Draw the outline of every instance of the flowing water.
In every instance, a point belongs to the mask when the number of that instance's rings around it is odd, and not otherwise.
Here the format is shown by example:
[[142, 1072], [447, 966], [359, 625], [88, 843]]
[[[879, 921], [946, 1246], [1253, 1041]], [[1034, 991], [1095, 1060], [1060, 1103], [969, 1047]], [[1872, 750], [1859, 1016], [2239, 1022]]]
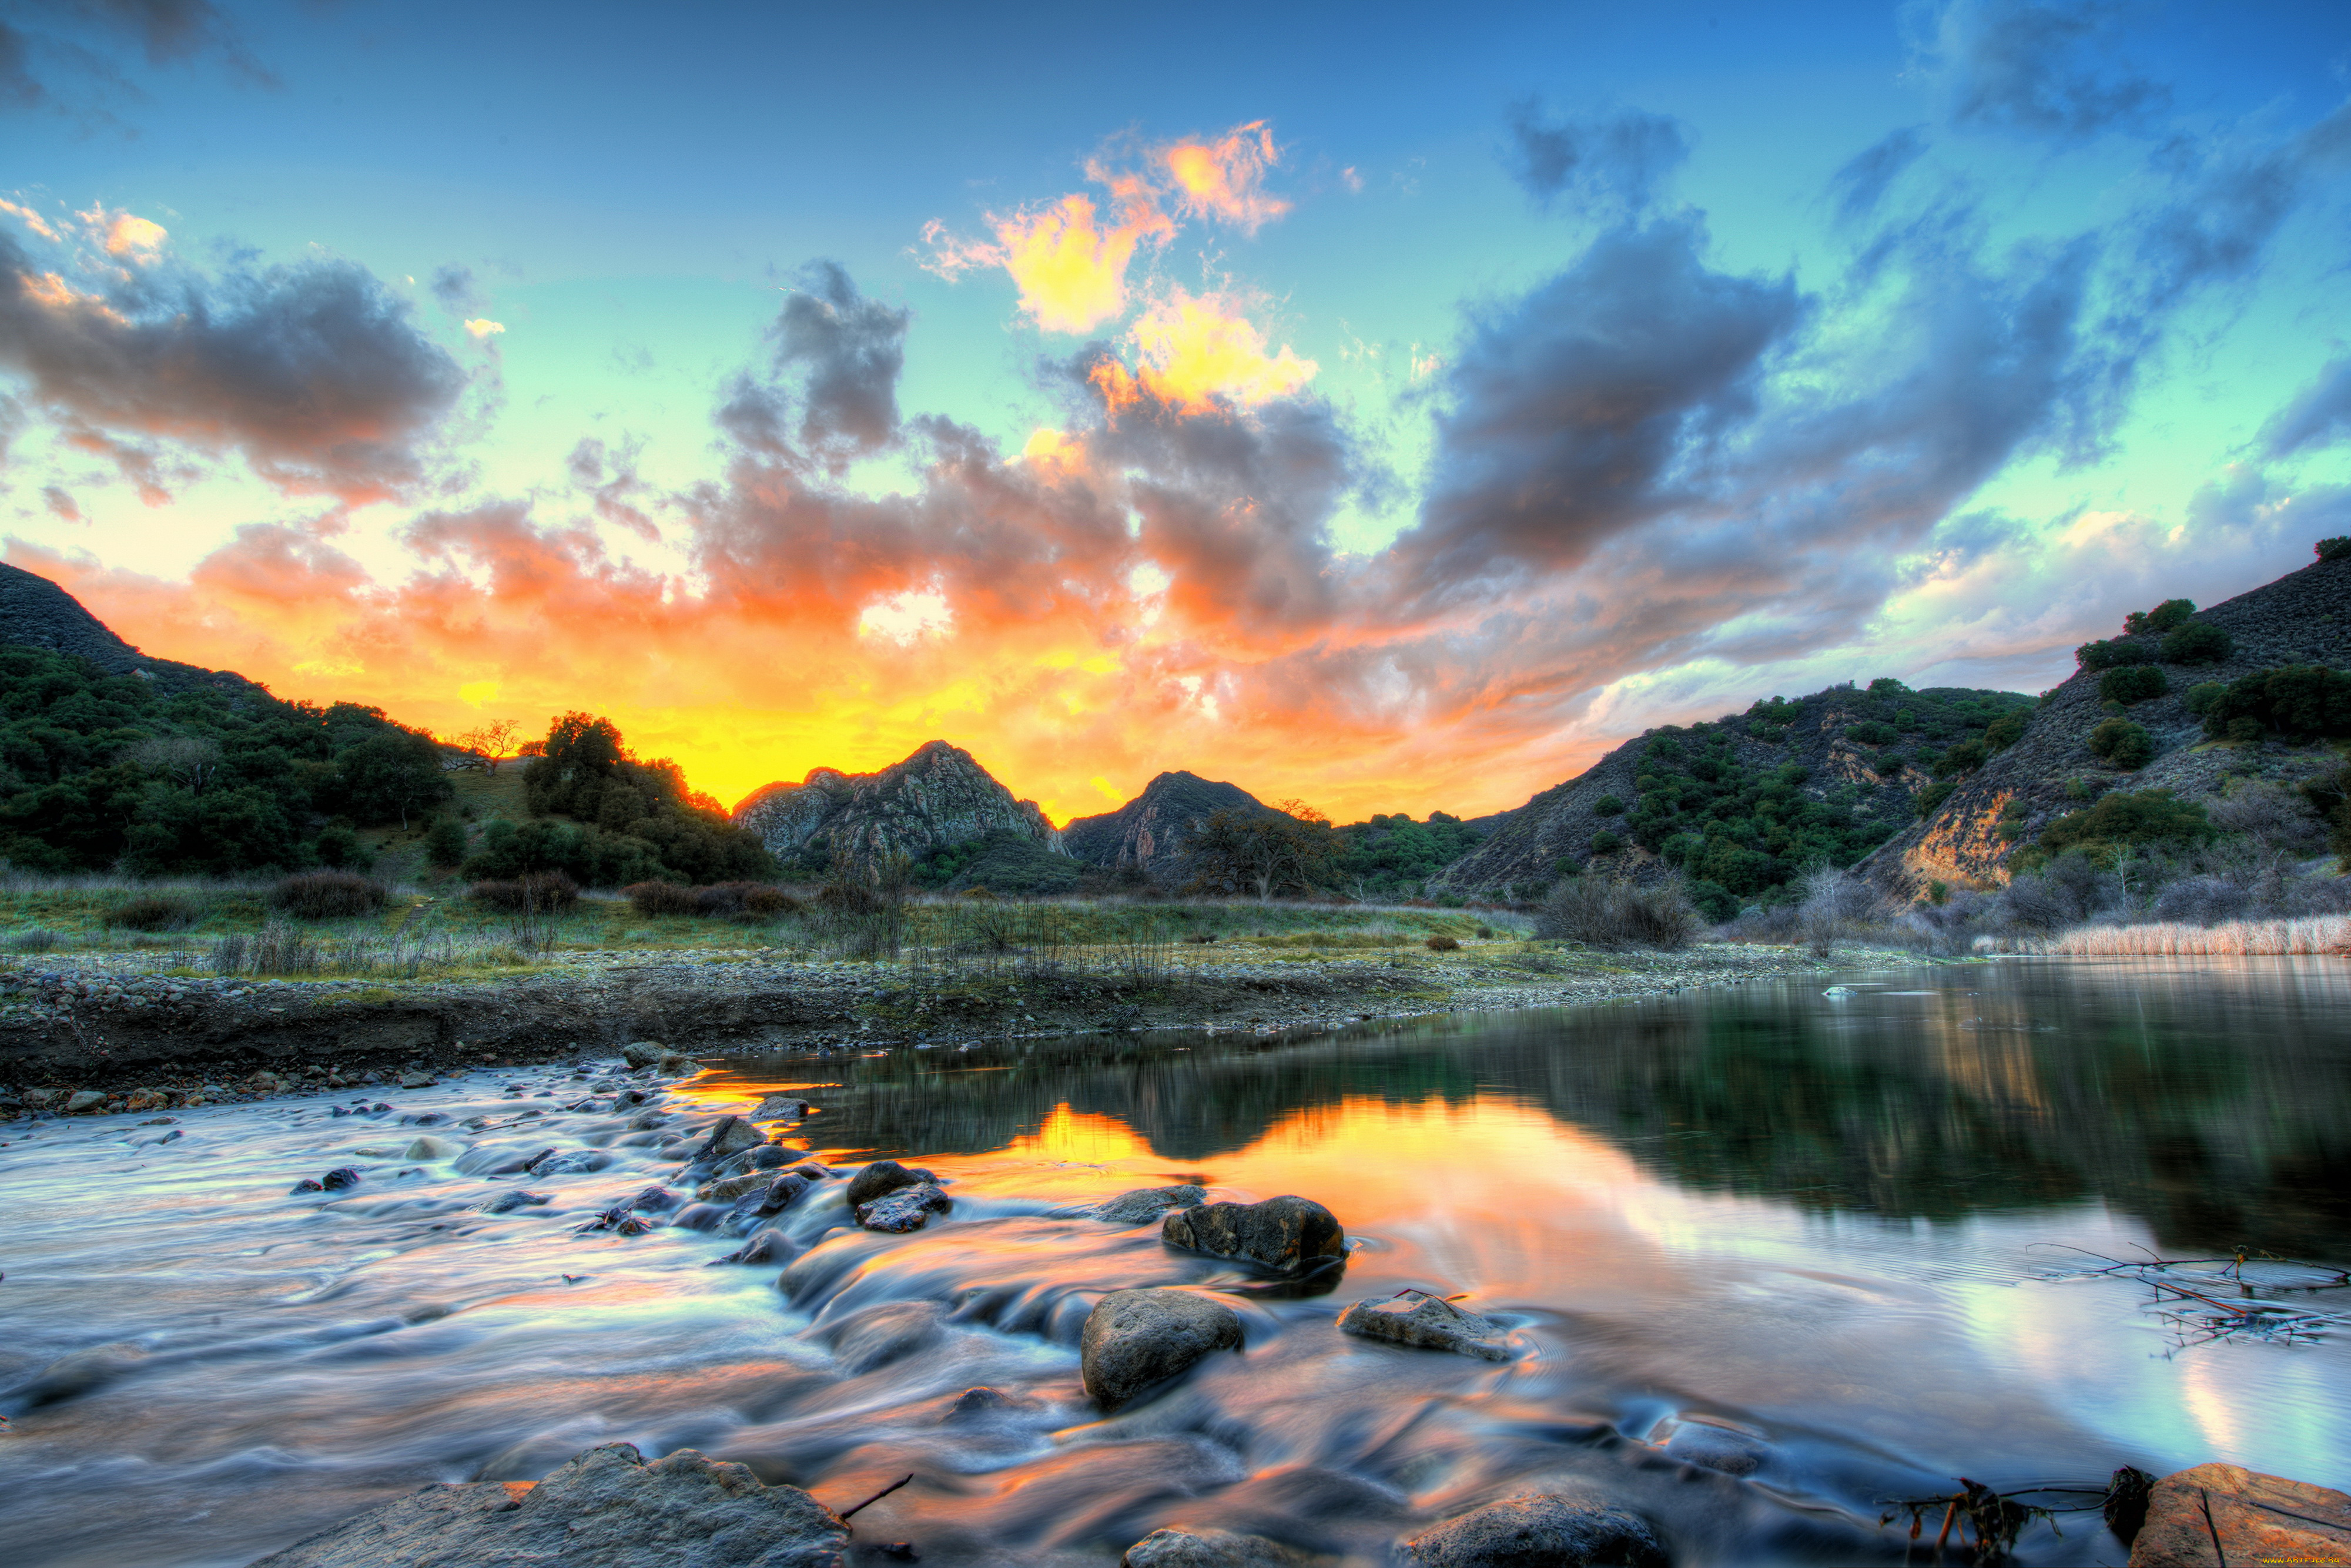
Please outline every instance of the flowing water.
[[[534, 1479], [592, 1443], [701, 1448], [844, 1508], [911, 1471], [917, 1479], [857, 1519], [859, 1542], [911, 1542], [927, 1563], [1103, 1564], [1161, 1523], [1226, 1526], [1369, 1564], [1420, 1523], [1515, 1489], [1561, 1483], [1604, 1490], [1658, 1521], [1682, 1564], [1903, 1560], [1903, 1529], [1877, 1531], [1883, 1500], [1988, 1484], [2098, 1483], [2118, 1463], [2160, 1471], [2216, 1457], [2335, 1486], [2351, 1477], [2351, 1337], [2213, 1336], [2157, 1312], [2139, 1278], [2082, 1275], [2085, 1255], [2207, 1257], [2242, 1249], [2351, 1264], [2351, 971], [2317, 960], [1976, 966], [1811, 982], [1698, 992], [1635, 1006], [1453, 1019], [1299, 1039], [1176, 1034], [866, 1056], [733, 1061], [672, 1094], [666, 1130], [578, 1103], [610, 1069], [488, 1071], [341, 1118], [322, 1100], [2, 1128], [0, 1561], [12, 1564], [236, 1564], [430, 1480]], [[715, 1265], [738, 1240], [670, 1225], [636, 1237], [575, 1231], [601, 1208], [680, 1171], [659, 1140], [776, 1088], [821, 1105], [792, 1141], [837, 1164], [899, 1156], [950, 1177], [954, 1213], [909, 1237], [855, 1230], [831, 1181], [785, 1214], [791, 1269]], [[1056, 1208], [1179, 1180], [1249, 1200], [1296, 1192], [1332, 1207], [1355, 1244], [1343, 1274], [1301, 1290]], [[1102, 1291], [1167, 1282], [1219, 1290], [1244, 1315], [1249, 1341], [1158, 1396], [1103, 1419], [1079, 1392], [1076, 1334]], [[1499, 1364], [1342, 1336], [1332, 1321], [1347, 1302], [1410, 1286], [1452, 1295], [1510, 1326], [1514, 1359]], [[2094, 1513], [2027, 1532], [2027, 1562], [2119, 1562]], [[494, 1155], [556, 1146], [593, 1168], [544, 1176], [480, 1174]], [[288, 1195], [294, 1180], [349, 1164], [364, 1176], [350, 1191]], [[462, 1162], [408, 1155], [420, 1131], [476, 1149]], [[520, 1186], [549, 1201], [495, 1214], [481, 1206]]]

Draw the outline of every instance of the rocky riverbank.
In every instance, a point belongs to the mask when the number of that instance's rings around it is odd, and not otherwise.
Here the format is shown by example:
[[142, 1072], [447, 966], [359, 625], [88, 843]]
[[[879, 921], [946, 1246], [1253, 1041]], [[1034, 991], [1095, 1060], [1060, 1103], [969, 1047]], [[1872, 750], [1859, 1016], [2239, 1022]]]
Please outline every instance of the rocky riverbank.
[[736, 951], [653, 955], [617, 951], [565, 952], [533, 970], [467, 978], [259, 980], [192, 971], [183, 954], [55, 954], [0, 972], [0, 1112], [134, 1110], [198, 1095], [211, 1101], [380, 1083], [484, 1064], [518, 1064], [612, 1052], [622, 1041], [652, 1039], [699, 1054], [893, 1049], [1139, 1030], [1209, 1029], [1273, 1033], [1384, 1019], [1638, 999], [1707, 986], [1819, 974], [1834, 967], [1922, 962], [1912, 955], [1872, 951], [1823, 962], [1799, 949], [1712, 944], [1677, 954], [1621, 954], [1500, 940], [1442, 954], [1406, 948], [1326, 957], [1222, 952], [1152, 968], [1062, 966], [997, 971], [800, 960]]

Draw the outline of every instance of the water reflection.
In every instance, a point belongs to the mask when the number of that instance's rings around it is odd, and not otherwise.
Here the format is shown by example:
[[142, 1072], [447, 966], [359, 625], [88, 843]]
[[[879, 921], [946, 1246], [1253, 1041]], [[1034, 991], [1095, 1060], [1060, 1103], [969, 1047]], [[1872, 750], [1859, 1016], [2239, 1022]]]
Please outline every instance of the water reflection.
[[[799, 1141], [822, 1154], [906, 1155], [951, 1180], [955, 1213], [910, 1237], [854, 1230], [834, 1184], [783, 1216], [794, 1260], [782, 1271], [712, 1266], [737, 1240], [668, 1228], [631, 1239], [574, 1228], [677, 1167], [625, 1115], [559, 1110], [584, 1091], [559, 1072], [488, 1076], [402, 1099], [443, 1131], [494, 1144], [532, 1105], [528, 1146], [601, 1152], [610, 1166], [528, 1178], [549, 1203], [492, 1215], [480, 1205], [513, 1185], [407, 1159], [396, 1113], [361, 1127], [313, 1103], [193, 1112], [167, 1148], [123, 1120], [53, 1127], [0, 1151], [13, 1198], [0, 1390], [77, 1355], [96, 1371], [66, 1397], [15, 1406], [0, 1562], [30, 1564], [235, 1564], [429, 1479], [533, 1479], [593, 1441], [697, 1447], [842, 1505], [916, 1474], [860, 1524], [941, 1564], [1109, 1568], [1123, 1546], [1165, 1522], [1256, 1531], [1370, 1568], [1402, 1530], [1507, 1490], [1576, 1480], [1656, 1515], [1683, 1565], [1902, 1560], [1899, 1541], [1873, 1533], [1879, 1499], [1946, 1488], [1954, 1474], [2019, 1484], [2222, 1458], [2325, 1480], [2351, 1467], [2351, 1344], [2172, 1346], [2124, 1281], [2038, 1281], [2052, 1245], [2197, 1251], [2238, 1243], [2344, 1259], [2350, 991], [2338, 967], [2315, 962], [2163, 967], [1969, 967], [1822, 998], [1819, 985], [1699, 994], [1635, 1008], [1433, 1023], [1294, 1041], [1140, 1037], [828, 1061], [735, 1061], [683, 1097], [713, 1111], [788, 1087], [823, 1105]], [[1249, 1198], [1295, 1191], [1328, 1203], [1360, 1245], [1325, 1297], [1267, 1293], [1246, 1270], [1165, 1249], [1154, 1233], [1058, 1216], [1059, 1206], [1178, 1180]], [[1228, 1291], [1249, 1336], [1172, 1393], [1103, 1420], [1079, 1396], [1074, 1343], [1087, 1311], [1106, 1290], [1164, 1283]], [[1410, 1285], [1465, 1297], [1508, 1327], [1517, 1358], [1504, 1364], [1370, 1344], [1334, 1333], [1342, 1307]], [[2082, 1563], [2118, 1555], [2095, 1527], [2029, 1537], [2026, 1561]], [[353, 1195], [288, 1197], [293, 1175], [350, 1162], [367, 1173]], [[976, 1415], [956, 1403], [976, 1384], [1003, 1396]]]

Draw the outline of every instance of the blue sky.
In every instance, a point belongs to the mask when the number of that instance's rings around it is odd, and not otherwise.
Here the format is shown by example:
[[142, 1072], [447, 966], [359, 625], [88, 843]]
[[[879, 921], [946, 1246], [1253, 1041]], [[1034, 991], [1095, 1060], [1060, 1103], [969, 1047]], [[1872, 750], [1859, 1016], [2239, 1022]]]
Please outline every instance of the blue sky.
[[[2346, 189], [2351, 189], [2351, 12], [2338, 5], [1525, 6], [1401, 11], [1235, 7], [1170, 18], [1083, 8], [840, 10], [115, 3], [0, 13], [1, 258], [1, 524], [10, 561], [54, 575], [151, 652], [242, 669], [290, 695], [361, 698], [441, 730], [592, 706], [725, 799], [819, 765], [867, 768], [943, 735], [1066, 819], [1183, 767], [1348, 813], [1511, 806], [1637, 728], [1853, 677], [2041, 687], [2126, 611], [2180, 593], [2210, 602], [2288, 570], [2346, 520]], [[1015, 264], [1072, 197], [1130, 257], [1078, 277], [1115, 306], [1076, 308]]]

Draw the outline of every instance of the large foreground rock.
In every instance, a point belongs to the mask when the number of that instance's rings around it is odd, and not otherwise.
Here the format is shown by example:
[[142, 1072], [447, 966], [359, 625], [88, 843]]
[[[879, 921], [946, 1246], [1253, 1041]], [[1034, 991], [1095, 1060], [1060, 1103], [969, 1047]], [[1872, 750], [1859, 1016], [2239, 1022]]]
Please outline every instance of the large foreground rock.
[[1122, 1558], [1121, 1568], [1290, 1568], [1300, 1561], [1298, 1554], [1261, 1537], [1213, 1529], [1162, 1528], [1128, 1549]]
[[2233, 1464], [2208, 1463], [2172, 1474], [2157, 1482], [2148, 1500], [2147, 1517], [2131, 1547], [2129, 1568], [2210, 1568], [2221, 1559], [2232, 1566], [2267, 1562], [2351, 1563], [2351, 1497], [2341, 1491], [2248, 1470]]
[[1419, 1568], [1585, 1568], [1589, 1565], [1609, 1565], [1613, 1568], [1667, 1568], [1668, 1558], [1646, 1522], [1631, 1512], [1583, 1500], [1545, 1494], [1530, 1494], [1499, 1500], [1437, 1525], [1403, 1543], [1406, 1560]]
[[1114, 1291], [1102, 1298], [1090, 1313], [1081, 1337], [1081, 1374], [1085, 1392], [1107, 1411], [1115, 1410], [1151, 1387], [1180, 1375], [1213, 1351], [1239, 1348], [1243, 1338], [1241, 1320], [1228, 1306], [1203, 1296], [1174, 1289]]
[[1286, 1195], [1255, 1204], [1220, 1203], [1170, 1211], [1163, 1223], [1162, 1239], [1168, 1245], [1220, 1257], [1247, 1259], [1274, 1269], [1293, 1271], [1345, 1256], [1345, 1233], [1333, 1215], [1318, 1202]]
[[1365, 1300], [1353, 1304], [1339, 1316], [1337, 1327], [1348, 1333], [1402, 1344], [1446, 1351], [1494, 1361], [1510, 1359], [1500, 1326], [1436, 1296], [1424, 1294], [1413, 1299]]
[[932, 1183], [925, 1182], [893, 1189], [882, 1197], [856, 1207], [855, 1212], [861, 1227], [869, 1230], [891, 1233], [903, 1233], [923, 1228], [934, 1215], [949, 1212], [953, 1202], [942, 1188]]
[[893, 1160], [879, 1160], [867, 1165], [852, 1178], [844, 1200], [852, 1210], [896, 1190], [922, 1183], [935, 1183], [937, 1179], [932, 1171], [920, 1167], [906, 1167]]
[[709, 1461], [693, 1449], [681, 1449], [647, 1465], [633, 1446], [615, 1443], [583, 1452], [534, 1487], [492, 1482], [434, 1486], [326, 1530], [256, 1563], [252, 1568], [841, 1568], [848, 1535], [843, 1521], [803, 1490], [764, 1485], [744, 1466]]
[[1133, 1189], [1116, 1196], [1102, 1204], [1094, 1212], [1094, 1218], [1109, 1223], [1123, 1225], [1137, 1225], [1159, 1219], [1170, 1209], [1199, 1207], [1205, 1203], [1205, 1189], [1196, 1185], [1179, 1185], [1155, 1188]]

